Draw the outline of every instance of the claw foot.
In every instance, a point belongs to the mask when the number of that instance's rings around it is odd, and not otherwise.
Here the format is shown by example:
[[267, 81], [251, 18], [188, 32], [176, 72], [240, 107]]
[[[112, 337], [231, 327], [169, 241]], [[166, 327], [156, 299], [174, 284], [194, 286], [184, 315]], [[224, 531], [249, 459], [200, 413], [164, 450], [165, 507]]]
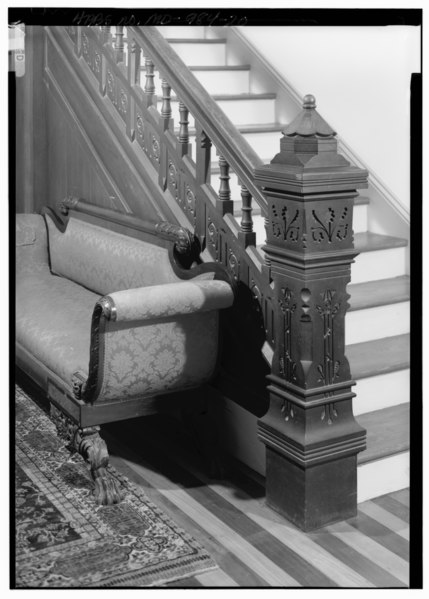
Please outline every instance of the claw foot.
[[111, 476], [105, 468], [100, 468], [90, 471], [95, 483], [94, 496], [98, 505], [111, 505], [119, 503], [123, 500], [124, 494], [121, 490], [120, 484]]

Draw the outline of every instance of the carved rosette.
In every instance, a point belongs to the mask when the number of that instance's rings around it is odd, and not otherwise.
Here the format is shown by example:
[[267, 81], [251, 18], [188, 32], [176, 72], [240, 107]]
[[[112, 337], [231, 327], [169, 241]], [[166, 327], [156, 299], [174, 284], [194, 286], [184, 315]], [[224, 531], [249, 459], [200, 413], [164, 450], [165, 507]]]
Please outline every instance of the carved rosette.
[[214, 255], [216, 261], [220, 261], [220, 246], [218, 229], [210, 217], [208, 217], [207, 230], [207, 245], [211, 248]]
[[116, 105], [115, 83], [114, 75], [112, 73], [110, 69], [107, 69], [106, 80], [106, 89], [108, 98], [109, 98], [114, 105]]
[[152, 134], [151, 139], [151, 156], [159, 165], [160, 157], [160, 145], [158, 140]]
[[179, 201], [179, 195], [178, 190], [179, 186], [177, 169], [170, 159], [168, 166], [168, 181], [170, 189], [176, 201]]
[[94, 72], [98, 75], [100, 74], [101, 68], [101, 55], [96, 51], [95, 50], [94, 57]]
[[185, 210], [189, 216], [195, 227], [196, 219], [196, 205], [195, 196], [188, 184], [186, 184], [185, 193], [186, 202], [185, 203]]
[[136, 128], [135, 126], [136, 136], [137, 140], [142, 149], [146, 151], [146, 147], [144, 141], [144, 121], [143, 117], [141, 113], [137, 112], [136, 115]]
[[90, 50], [89, 41], [87, 36], [83, 31], [82, 33], [81, 39], [82, 45], [82, 54], [85, 60], [89, 66], [93, 66], [91, 64]]
[[128, 107], [128, 95], [121, 87], [119, 95], [118, 111], [125, 117], [127, 113]]
[[229, 271], [232, 275], [235, 281], [239, 282], [240, 263], [239, 259], [236, 256], [234, 252], [230, 249], [229, 248], [228, 256], [228, 260], [227, 267]]

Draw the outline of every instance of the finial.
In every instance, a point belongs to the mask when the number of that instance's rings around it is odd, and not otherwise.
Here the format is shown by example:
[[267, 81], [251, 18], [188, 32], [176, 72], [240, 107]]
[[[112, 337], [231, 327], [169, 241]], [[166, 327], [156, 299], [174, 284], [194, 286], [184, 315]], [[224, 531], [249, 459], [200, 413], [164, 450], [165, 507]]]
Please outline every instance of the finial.
[[303, 108], [310, 109], [315, 109], [316, 107], [316, 100], [314, 96], [310, 94], [307, 94], [303, 99]]

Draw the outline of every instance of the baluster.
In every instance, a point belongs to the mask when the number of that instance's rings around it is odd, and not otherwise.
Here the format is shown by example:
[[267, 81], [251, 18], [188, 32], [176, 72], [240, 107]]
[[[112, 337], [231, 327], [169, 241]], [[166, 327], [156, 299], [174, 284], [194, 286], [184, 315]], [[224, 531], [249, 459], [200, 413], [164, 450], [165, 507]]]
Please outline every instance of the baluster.
[[223, 214], [229, 213], [233, 212], [233, 203], [231, 199], [231, 193], [229, 181], [230, 180], [229, 171], [229, 165], [225, 158], [221, 155], [219, 155], [219, 161], [220, 173], [219, 177], [220, 181], [220, 186], [218, 194], [219, 202], [218, 207]]
[[140, 46], [139, 46], [134, 39], [129, 45], [128, 75], [128, 79], [131, 85], [133, 86], [139, 83], [140, 77], [140, 57], [141, 51]]
[[172, 114], [171, 103], [171, 87], [168, 83], [166, 79], [162, 78], [161, 82], [162, 92], [163, 92], [162, 99], [161, 116], [165, 119], [170, 119]]
[[111, 36], [110, 30], [111, 32], [111, 27], [109, 26], [102, 26], [101, 29], [101, 42], [102, 44], [106, 44], [110, 40]]
[[220, 201], [229, 201], [231, 198], [231, 192], [229, 182], [230, 178], [229, 173], [229, 165], [223, 156], [219, 154], [219, 158], [220, 176], [219, 174], [220, 184], [219, 193], [218, 193]]
[[212, 144], [210, 139], [206, 133], [202, 129], [200, 124], [196, 120], [196, 179], [199, 186], [210, 182], [211, 178], [211, 148]]
[[241, 184], [242, 211], [241, 230], [238, 238], [242, 239], [245, 247], [256, 244], [256, 235], [253, 231], [252, 208], [252, 197], [250, 193], [246, 187]]
[[242, 210], [241, 231], [245, 233], [249, 233], [253, 232], [252, 208], [251, 203], [252, 197], [250, 193], [244, 185], [241, 185]]
[[147, 106], [153, 104], [153, 99], [155, 91], [154, 76], [155, 78], [154, 71], [154, 64], [150, 58], [146, 57], [145, 60], [146, 74], [145, 76], [146, 78], [144, 91], [147, 97]]
[[178, 139], [180, 143], [185, 144], [189, 144], [189, 129], [188, 131], [189, 119], [188, 121], [189, 112], [185, 105], [180, 100], [179, 105], [179, 109], [180, 119], [179, 121], [180, 127]]
[[124, 26], [116, 26], [116, 32], [114, 46], [114, 51], [117, 64], [118, 63], [123, 62], [125, 57], [124, 48], [124, 43], [123, 39], [124, 35]]

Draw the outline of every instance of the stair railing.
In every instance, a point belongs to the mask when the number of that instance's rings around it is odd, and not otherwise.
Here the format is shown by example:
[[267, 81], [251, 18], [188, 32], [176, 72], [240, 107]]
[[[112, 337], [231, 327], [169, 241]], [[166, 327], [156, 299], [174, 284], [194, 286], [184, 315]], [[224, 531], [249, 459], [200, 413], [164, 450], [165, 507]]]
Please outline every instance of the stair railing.
[[[82, 56], [98, 80], [101, 93], [109, 99], [123, 120], [130, 140], [138, 143], [157, 171], [159, 186], [170, 193], [186, 215], [212, 257], [226, 266], [241, 288], [249, 289], [259, 304], [264, 320], [266, 340], [271, 347], [269, 385], [270, 403], [268, 412], [258, 421], [258, 436], [265, 445], [267, 454], [266, 487], [267, 503], [305, 530], [312, 530], [336, 520], [352, 517], [357, 513], [357, 454], [365, 448], [366, 432], [355, 421], [352, 410], [353, 382], [345, 351], [345, 317], [349, 298], [346, 287], [350, 280], [351, 265], [356, 255], [353, 239], [353, 204], [359, 188], [367, 186], [367, 171], [353, 166], [338, 153], [336, 134], [317, 112], [314, 96], [305, 96], [302, 112], [283, 130], [279, 153], [265, 166], [157, 30], [152, 27], [129, 27], [125, 39], [123, 30], [117, 28], [114, 38], [106, 28], [69, 28], [68, 32], [78, 56]], [[264, 215], [267, 241], [264, 247], [265, 263], [255, 244], [251, 213], [252, 196], [260, 206]], [[242, 185], [242, 219], [240, 227], [234, 220], [229, 180], [230, 167], [236, 172]], [[210, 183], [211, 147], [214, 143], [219, 153], [219, 192], [215, 192]], [[195, 118], [196, 156], [193, 161], [190, 146], [189, 113]], [[154, 77], [155, 67], [161, 75], [162, 103], [158, 112]], [[179, 127], [176, 135], [172, 116], [172, 88], [178, 99]], [[144, 90], [139, 84], [142, 71], [145, 79]]]

